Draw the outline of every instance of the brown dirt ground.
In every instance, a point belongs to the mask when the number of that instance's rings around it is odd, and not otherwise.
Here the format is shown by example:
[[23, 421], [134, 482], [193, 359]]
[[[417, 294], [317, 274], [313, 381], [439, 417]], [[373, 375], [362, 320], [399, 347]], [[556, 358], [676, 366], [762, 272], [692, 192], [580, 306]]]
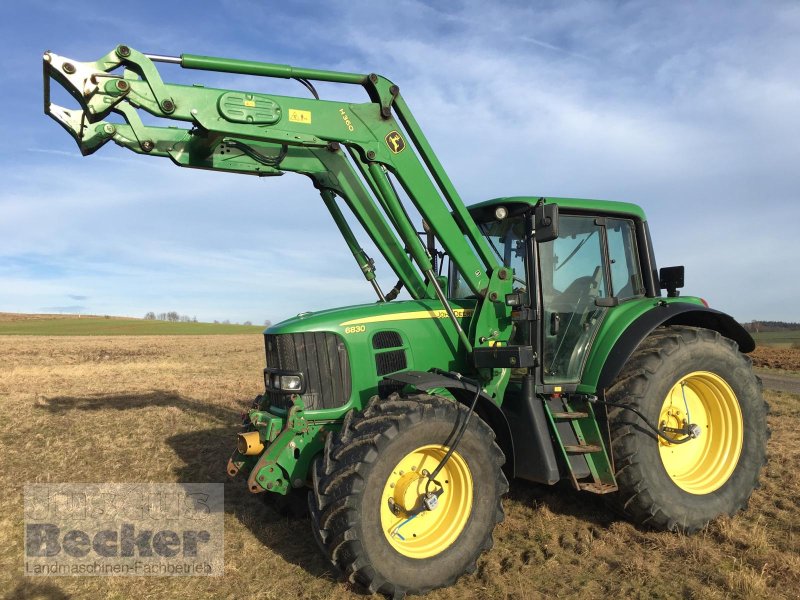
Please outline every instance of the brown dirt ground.
[[[68, 319], [85, 318], [89, 317], [97, 319], [98, 315], [90, 315], [60, 314], [48, 314], [26, 313], [14, 313], [0, 312], [0, 321], [16, 321], [49, 319]], [[115, 319], [128, 319], [131, 317], [108, 317]]]
[[785, 370], [795, 372], [800, 371], [800, 348], [759, 345], [751, 355], [754, 367]]
[[[240, 412], [261, 386], [262, 340], [259, 335], [234, 336], [112, 337], [38, 337], [0, 336], [0, 448], [2, 455], [0, 510], [0, 590], [10, 598], [317, 598], [354, 599], [364, 597], [326, 564], [317, 549], [307, 523], [282, 519], [246, 490], [243, 480], [227, 482], [224, 467], [233, 445]], [[800, 584], [800, 447], [794, 438], [800, 422], [800, 396], [768, 391], [765, 396], [772, 405], [770, 459], [748, 510], [733, 519], [721, 519], [693, 537], [640, 530], [610, 513], [600, 498], [561, 486], [550, 487], [514, 482], [505, 503], [507, 518], [495, 531], [495, 547], [480, 560], [477, 573], [461, 578], [454, 587], [429, 594], [430, 599], [601, 597], [644, 598], [793, 598]], [[22, 574], [22, 493], [25, 482], [225, 482], [225, 574], [221, 577], [74, 577], [25, 578]]]

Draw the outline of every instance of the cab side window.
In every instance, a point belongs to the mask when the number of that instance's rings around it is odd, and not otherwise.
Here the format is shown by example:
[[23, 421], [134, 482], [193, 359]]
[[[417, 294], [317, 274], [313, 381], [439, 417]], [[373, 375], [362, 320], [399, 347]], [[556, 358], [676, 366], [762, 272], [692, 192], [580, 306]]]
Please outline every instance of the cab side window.
[[608, 218], [606, 222], [606, 231], [610, 266], [612, 295], [617, 296], [621, 301], [631, 298], [644, 295], [644, 287], [638, 260], [635, 232], [633, 222], [629, 220]]

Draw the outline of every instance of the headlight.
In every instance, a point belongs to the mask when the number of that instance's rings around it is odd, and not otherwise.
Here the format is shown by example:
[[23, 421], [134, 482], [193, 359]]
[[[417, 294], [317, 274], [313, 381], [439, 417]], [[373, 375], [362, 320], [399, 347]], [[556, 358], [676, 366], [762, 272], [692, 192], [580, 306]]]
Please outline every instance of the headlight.
[[283, 375], [279, 377], [281, 381], [280, 385], [280, 389], [287, 391], [297, 391], [301, 389], [302, 385], [302, 378], [298, 375]]
[[303, 377], [301, 373], [287, 374], [283, 374], [279, 372], [270, 372], [265, 369], [265, 383], [268, 390], [279, 392], [302, 393], [304, 386]]

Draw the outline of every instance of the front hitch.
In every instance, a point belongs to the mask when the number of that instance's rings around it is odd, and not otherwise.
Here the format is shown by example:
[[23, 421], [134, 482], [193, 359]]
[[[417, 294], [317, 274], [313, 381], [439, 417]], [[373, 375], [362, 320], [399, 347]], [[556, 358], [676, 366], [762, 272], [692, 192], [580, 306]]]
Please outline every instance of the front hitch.
[[[228, 474], [232, 477], [248, 467], [248, 489], [255, 494], [267, 491], [286, 495], [291, 487], [299, 488], [307, 483], [311, 462], [324, 447], [324, 435], [323, 426], [306, 420], [304, 404], [300, 395], [293, 395], [291, 407], [284, 418], [259, 409], [249, 411], [247, 430], [239, 434], [239, 445], [228, 462]], [[263, 450], [256, 453], [260, 444]]]

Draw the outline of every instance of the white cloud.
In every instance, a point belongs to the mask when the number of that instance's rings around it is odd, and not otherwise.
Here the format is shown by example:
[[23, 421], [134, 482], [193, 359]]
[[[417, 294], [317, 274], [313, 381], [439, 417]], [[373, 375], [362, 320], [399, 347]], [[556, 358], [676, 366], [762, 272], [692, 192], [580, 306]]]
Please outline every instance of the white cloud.
[[[18, 46], [35, 42], [64, 54], [77, 48], [81, 58], [100, 56], [120, 41], [161, 53], [197, 52], [360, 72], [379, 71], [396, 81], [463, 197], [470, 202], [511, 194], [599, 197], [639, 202], [649, 214], [660, 264], [687, 265], [687, 292], [703, 295], [740, 318], [800, 320], [789, 299], [798, 293], [800, 243], [792, 225], [798, 216], [796, 197], [800, 181], [795, 164], [800, 153], [800, 86], [795, 73], [800, 54], [800, 10], [795, 3], [721, 2], [687, 3], [490, 3], [474, 1], [440, 5], [404, 0], [388, 4], [327, 3], [324, 10], [265, 10], [260, 2], [227, 1], [211, 24], [202, 15], [181, 14], [186, 35], [176, 38], [171, 24], [176, 15], [134, 14], [130, 40], [88, 36], [98, 25], [88, 3], [77, 3], [73, 27], [40, 27]], [[86, 295], [109, 313], [169, 309], [217, 318], [273, 320], [299, 310], [373, 299], [313, 189], [301, 178], [256, 179], [185, 170], [109, 147], [81, 161], [72, 141], [43, 117], [26, 115], [9, 133], [30, 152], [2, 150], [0, 202], [0, 281], [2, 310], [26, 310], [26, 305], [67, 305], [66, 294]], [[306, 95], [293, 81], [274, 86], [257, 78], [188, 72], [166, 66], [164, 72], [182, 82]], [[4, 61], [24, 100], [4, 99], [26, 108], [39, 93], [36, 72], [39, 48], [30, 60], [12, 52]], [[71, 17], [50, 3], [33, 3], [34, 9], [61, 21]], [[378, 263], [384, 288], [394, 284], [383, 263]], [[160, 298], [182, 305], [155, 304]], [[339, 96], [354, 99], [356, 89]]]

